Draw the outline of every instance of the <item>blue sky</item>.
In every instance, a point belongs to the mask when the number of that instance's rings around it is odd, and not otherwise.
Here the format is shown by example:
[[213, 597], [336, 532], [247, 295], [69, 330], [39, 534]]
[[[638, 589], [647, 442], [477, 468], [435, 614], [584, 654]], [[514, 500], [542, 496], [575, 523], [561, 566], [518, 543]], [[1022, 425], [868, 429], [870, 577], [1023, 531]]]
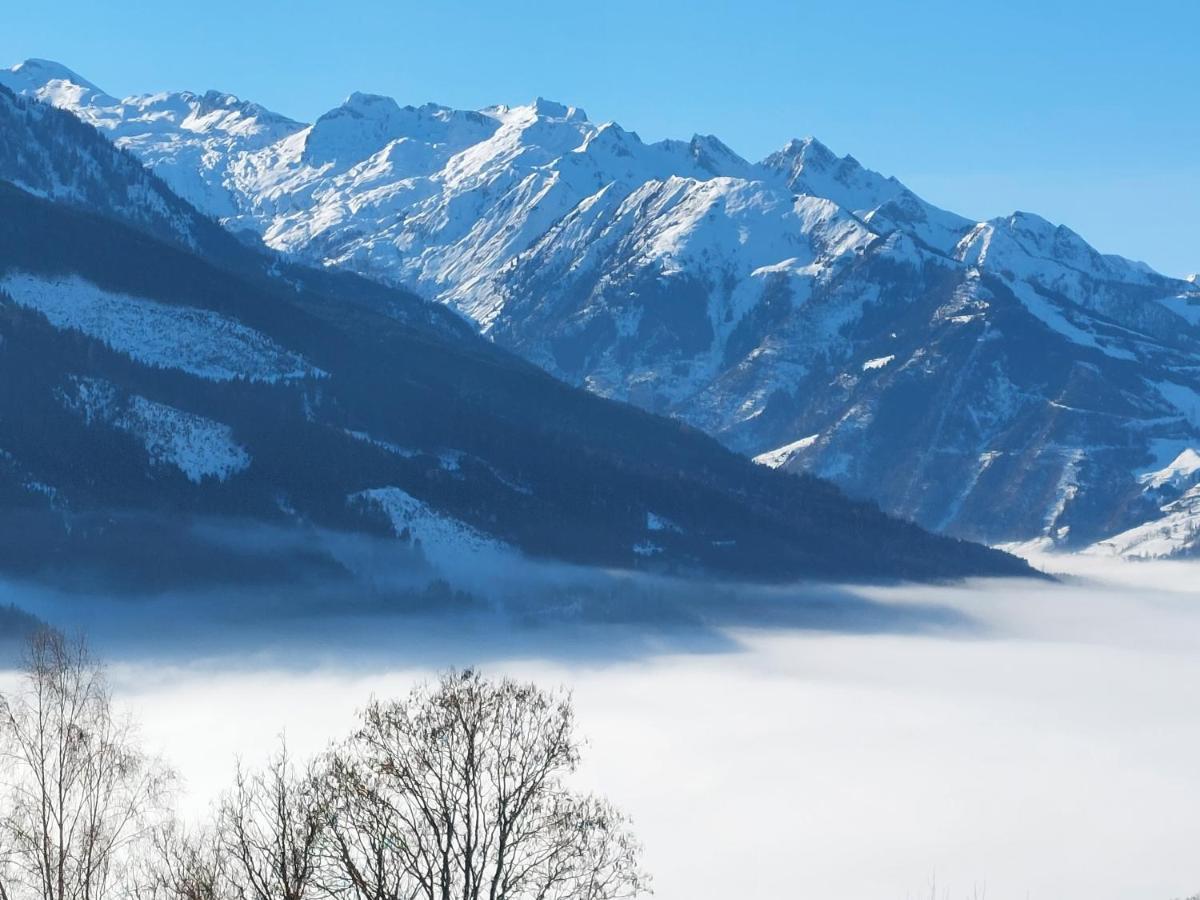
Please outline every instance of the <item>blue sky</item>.
[[209, 0], [203, 3], [59, 0], [52, 4], [10, 4], [0, 31], [0, 60], [5, 66], [35, 55], [61, 61], [115, 95], [178, 88], [226, 90], [309, 121], [356, 89], [392, 95], [402, 102], [435, 101], [465, 108], [526, 101], [538, 95], [584, 107], [594, 120], [614, 119], [648, 139], [713, 132], [746, 157], [758, 159], [794, 136], [814, 135], [837, 151], [901, 179], [929, 200], [972, 217], [990, 217], [1023, 208], [1069, 225], [1102, 250], [1145, 260], [1170, 275], [1200, 271], [1200, 4], [1194, 0], [949, 2], [761, 0], [609, 0], [605, 3], [346, 0], [338, 4], [291, 0]]

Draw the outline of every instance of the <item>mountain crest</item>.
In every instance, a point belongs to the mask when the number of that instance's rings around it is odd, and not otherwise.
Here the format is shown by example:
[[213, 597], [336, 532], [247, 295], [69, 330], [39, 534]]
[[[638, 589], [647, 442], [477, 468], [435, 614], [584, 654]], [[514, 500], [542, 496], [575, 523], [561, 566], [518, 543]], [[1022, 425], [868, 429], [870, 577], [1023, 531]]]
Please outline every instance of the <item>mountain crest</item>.
[[103, 90], [64, 65], [55, 61], [37, 58], [30, 58], [6, 70], [14, 76], [19, 77], [33, 85], [41, 86], [53, 81], [66, 81], [101, 95], [107, 96]]
[[96, 85], [62, 64], [49, 60], [32, 58], [7, 69], [0, 69], [0, 83], [17, 93], [28, 94], [52, 105], [103, 105], [114, 104], [119, 102]]
[[699, 167], [715, 176], [725, 175], [745, 178], [750, 172], [750, 164], [743, 158], [715, 136], [695, 134], [689, 142], [689, 152]]
[[380, 118], [398, 113], [400, 108], [394, 99], [387, 96], [364, 92], [355, 91], [348, 96], [340, 106], [320, 117], [317, 122], [328, 117], [336, 116], [344, 112], [353, 115], [374, 118]]
[[543, 98], [539, 96], [529, 105], [534, 115], [547, 118], [560, 119], [571, 122], [587, 122], [586, 113], [582, 109]]
[[766, 157], [761, 164], [768, 169], [784, 172], [794, 172], [806, 167], [822, 169], [830, 168], [838, 162], [838, 157], [824, 144], [814, 137], [808, 136], [804, 138], [793, 138], [785, 146]]

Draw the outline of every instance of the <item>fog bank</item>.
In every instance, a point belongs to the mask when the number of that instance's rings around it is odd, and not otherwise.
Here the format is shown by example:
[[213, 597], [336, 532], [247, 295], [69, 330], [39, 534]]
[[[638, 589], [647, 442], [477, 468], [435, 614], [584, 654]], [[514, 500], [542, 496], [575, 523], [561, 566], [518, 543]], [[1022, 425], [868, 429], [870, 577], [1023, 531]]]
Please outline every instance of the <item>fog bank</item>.
[[[591, 739], [581, 777], [633, 814], [660, 900], [797, 896], [852, 900], [928, 897], [935, 877], [938, 897], [1039, 898], [1177, 898], [1200, 890], [1200, 764], [1200, 563], [1134, 564], [1073, 558], [1040, 561], [1068, 576], [1064, 583], [980, 582], [948, 587], [905, 586], [792, 591], [787, 616], [756, 594], [749, 615], [718, 614], [719, 603], [703, 594], [694, 621], [569, 621], [520, 631], [509, 617], [502, 636], [493, 617], [430, 620], [417, 616], [374, 616], [327, 644], [337, 651], [301, 658], [320, 642], [320, 618], [275, 621], [277, 640], [240, 643], [227, 633], [235, 652], [222, 654], [214, 638], [191, 658], [154, 628], [171, 653], [118, 652], [113, 674], [119, 696], [143, 720], [145, 738], [186, 777], [185, 809], [197, 814], [228, 781], [237, 754], [253, 761], [284, 729], [296, 750], [315, 752], [350, 727], [356, 710], [369, 696], [399, 694], [440, 667], [480, 662], [488, 674], [508, 673], [574, 689], [582, 731]], [[841, 600], [863, 613], [838, 620], [827, 608]], [[38, 613], [63, 614], [62, 601], [42, 598]], [[262, 622], [252, 616], [245, 628], [258, 635]], [[132, 649], [106, 632], [111, 648]]]

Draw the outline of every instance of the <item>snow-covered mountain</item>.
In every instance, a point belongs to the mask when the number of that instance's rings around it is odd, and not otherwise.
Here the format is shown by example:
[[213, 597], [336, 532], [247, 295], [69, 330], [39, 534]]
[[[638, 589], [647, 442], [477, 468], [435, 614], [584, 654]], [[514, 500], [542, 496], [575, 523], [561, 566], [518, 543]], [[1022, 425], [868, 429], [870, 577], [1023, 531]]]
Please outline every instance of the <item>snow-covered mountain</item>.
[[[71, 111], [135, 154], [182, 196], [232, 229], [300, 259], [350, 270], [437, 299], [471, 318], [485, 334], [574, 384], [680, 418], [769, 464], [820, 474], [894, 512], [953, 534], [995, 542], [1045, 538], [1067, 547], [1083, 547], [1182, 514], [1180, 503], [1200, 475], [1148, 486], [1200, 444], [1200, 285], [1159, 275], [1140, 263], [1100, 254], [1073, 232], [1025, 212], [978, 223], [927, 204], [900, 183], [808, 139], [791, 143], [759, 163], [747, 162], [713, 136], [649, 144], [613, 123], [593, 124], [581, 110], [540, 99], [529, 105], [462, 111], [431, 105], [403, 108], [389, 98], [360, 94], [306, 126], [226, 95], [163, 94], [117, 100], [60, 66], [32, 61], [0, 74], [0, 82]], [[1183, 552], [1197, 543], [1189, 538], [1171, 546]]]
[[400, 289], [384, 287], [348, 272], [312, 269], [240, 241], [175, 195], [156, 177], [73, 115], [0, 88], [0, 572], [91, 586], [107, 577], [135, 587], [311, 578], [357, 594], [399, 577], [512, 572], [523, 556], [614, 568], [765, 580], [801, 577], [875, 578], [1031, 574], [1025, 563], [997, 551], [929, 533], [845, 496], [828, 482], [763, 469], [690, 427], [572, 388], [474, 332], [457, 314]]

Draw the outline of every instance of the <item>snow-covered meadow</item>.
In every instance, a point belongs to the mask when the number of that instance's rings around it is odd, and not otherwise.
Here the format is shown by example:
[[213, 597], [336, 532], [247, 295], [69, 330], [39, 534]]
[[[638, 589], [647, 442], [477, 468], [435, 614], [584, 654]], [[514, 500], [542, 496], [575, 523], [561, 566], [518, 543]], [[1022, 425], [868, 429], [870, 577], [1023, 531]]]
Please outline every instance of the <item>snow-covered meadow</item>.
[[[935, 896], [955, 898], [1174, 898], [1199, 890], [1200, 722], [1200, 563], [1142, 563], [1060, 556], [1037, 561], [1067, 575], [1063, 583], [974, 583], [956, 586], [855, 588], [837, 598], [863, 604], [842, 621], [818, 599], [808, 628], [804, 617], [728, 616], [710, 631], [692, 626], [564, 623], [499, 631], [487, 621], [366, 617], [228, 622], [230, 653], [200, 637], [186, 650], [203, 617], [115, 613], [110, 630], [90, 622], [111, 656], [118, 695], [142, 720], [144, 739], [172, 762], [186, 779], [185, 810], [199, 814], [228, 781], [236, 757], [259, 758], [283, 730], [296, 751], [315, 751], [351, 726], [355, 709], [372, 695], [395, 695], [441, 667], [480, 663], [489, 674], [507, 673], [573, 689], [582, 729], [591, 740], [581, 776], [633, 814], [661, 900], [750, 897], [899, 898]], [[39, 612], [61, 620], [69, 605], [34, 597]], [[804, 589], [770, 595], [769, 602], [805, 604]], [[129, 641], [128, 626], [146, 621], [145, 644]]]

